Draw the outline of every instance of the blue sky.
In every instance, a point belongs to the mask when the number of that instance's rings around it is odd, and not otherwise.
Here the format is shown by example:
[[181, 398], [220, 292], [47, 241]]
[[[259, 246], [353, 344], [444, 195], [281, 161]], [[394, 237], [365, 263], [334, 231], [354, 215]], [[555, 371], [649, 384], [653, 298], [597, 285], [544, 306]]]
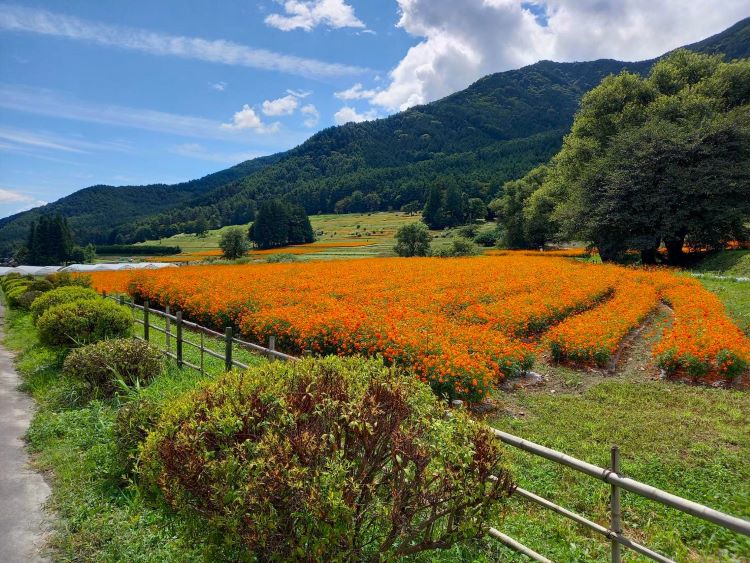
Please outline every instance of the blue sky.
[[507, 0], [224, 0], [220, 2], [164, 0], [145, 2], [69, 0], [65, 2], [33, 1], [0, 4], [0, 217], [56, 199], [91, 184], [125, 185], [190, 180], [250, 158], [292, 148], [322, 128], [346, 122], [382, 117], [418, 103], [426, 103], [465, 87], [485, 74], [519, 67], [541, 59], [578, 60], [606, 57], [634, 60], [654, 56], [674, 47], [716, 33], [750, 13], [743, 0], [726, 0], [720, 15], [708, 9], [709, 0], [688, 3], [666, 0], [656, 9], [644, 0], [552, 0], [535, 2]]

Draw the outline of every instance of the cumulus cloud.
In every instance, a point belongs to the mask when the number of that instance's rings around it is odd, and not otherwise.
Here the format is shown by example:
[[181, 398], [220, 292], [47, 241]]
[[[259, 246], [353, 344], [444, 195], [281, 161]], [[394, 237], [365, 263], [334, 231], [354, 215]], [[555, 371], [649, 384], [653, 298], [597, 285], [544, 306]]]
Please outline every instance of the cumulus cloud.
[[334, 120], [337, 125], [341, 125], [346, 123], [353, 122], [358, 123], [364, 121], [375, 119], [378, 113], [374, 110], [369, 110], [363, 113], [358, 113], [355, 108], [348, 106], [344, 106], [334, 114]]
[[[352, 75], [361, 74], [365, 69], [353, 66], [282, 54], [264, 49], [259, 49], [225, 40], [211, 40], [198, 37], [179, 36], [128, 27], [110, 25], [40, 9], [4, 4], [0, 4], [0, 29], [28, 32], [87, 42], [105, 46], [138, 51], [160, 56], [173, 56], [216, 63], [277, 71], [311, 77]], [[342, 3], [328, 0], [320, 13], [334, 16], [335, 10], [327, 6]]]
[[298, 97], [289, 94], [285, 96], [274, 100], [267, 100], [262, 103], [262, 113], [268, 116], [272, 116], [291, 115], [295, 111], [299, 104]]
[[379, 92], [373, 89], [364, 89], [361, 83], [356, 83], [349, 89], [333, 93], [335, 97], [342, 100], [371, 99]]
[[316, 107], [312, 104], [307, 104], [300, 109], [300, 112], [308, 117], [302, 122], [305, 126], [310, 128], [314, 127], [318, 124], [320, 115]]
[[458, 10], [454, 0], [398, 0], [401, 16], [397, 25], [413, 36], [423, 39], [412, 47], [390, 73], [388, 85], [369, 99], [374, 104], [392, 111], [431, 101], [463, 88], [484, 75], [518, 67], [544, 59], [567, 61], [613, 58], [628, 60], [640, 60], [654, 57], [674, 48], [717, 33], [750, 13], [746, 0], [724, 0], [719, 11], [711, 0], [662, 0], [552, 0], [529, 2], [518, 0], [463, 0]]
[[285, 31], [300, 29], [310, 31], [319, 25], [323, 25], [333, 28], [366, 28], [365, 24], [355, 16], [353, 8], [343, 0], [287, 0], [282, 3], [285, 14], [271, 14], [265, 18], [265, 23], [270, 26]]
[[243, 130], [250, 129], [262, 133], [270, 133], [278, 131], [279, 127], [279, 123], [274, 123], [269, 125], [262, 122], [261, 118], [257, 114], [254, 109], [247, 104], [244, 104], [242, 109], [234, 114], [231, 123], [224, 123], [220, 126], [224, 129], [235, 130]]

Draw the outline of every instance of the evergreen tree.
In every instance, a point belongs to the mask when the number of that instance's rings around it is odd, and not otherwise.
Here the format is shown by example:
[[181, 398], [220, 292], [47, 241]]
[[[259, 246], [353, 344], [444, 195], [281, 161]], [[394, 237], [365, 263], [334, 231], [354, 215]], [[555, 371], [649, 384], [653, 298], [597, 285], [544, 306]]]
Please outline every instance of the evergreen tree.
[[314, 233], [309, 219], [302, 206], [290, 206], [288, 228], [288, 244], [304, 244], [314, 242]]
[[434, 185], [430, 187], [427, 197], [425, 205], [422, 211], [422, 217], [427, 226], [432, 229], [440, 229], [444, 227], [442, 208], [442, 195], [441, 190], [438, 186]]
[[445, 226], [449, 226], [451, 227], [461, 225], [464, 221], [464, 205], [463, 196], [460, 190], [455, 184], [450, 184], [445, 194], [445, 199], [443, 207], [443, 214], [445, 218]]

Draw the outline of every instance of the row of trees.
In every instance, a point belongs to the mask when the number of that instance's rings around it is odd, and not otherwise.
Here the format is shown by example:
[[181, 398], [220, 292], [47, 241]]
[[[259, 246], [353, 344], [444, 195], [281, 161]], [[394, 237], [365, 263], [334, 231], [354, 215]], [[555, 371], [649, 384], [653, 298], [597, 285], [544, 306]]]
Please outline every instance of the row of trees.
[[259, 208], [254, 222], [246, 232], [239, 227], [230, 229], [224, 232], [220, 241], [220, 247], [226, 259], [236, 259], [241, 257], [248, 251], [250, 241], [259, 249], [267, 249], [281, 247], [294, 244], [304, 244], [314, 242], [315, 238], [309, 218], [302, 207], [292, 205], [282, 200], [275, 199], [264, 202]]
[[536, 168], [520, 180], [506, 183], [501, 197], [490, 204], [503, 227], [505, 242], [510, 247], [536, 247], [552, 240], [584, 240], [596, 245], [603, 260], [621, 260], [627, 250], [640, 251], [643, 263], [654, 263], [659, 246], [665, 245], [670, 263], [682, 263], [684, 246], [720, 247], [730, 240], [746, 240], [750, 208], [750, 59], [726, 63], [719, 57], [681, 50], [658, 62], [646, 78], [626, 72], [606, 78], [583, 98], [578, 114], [560, 152], [545, 166]]
[[429, 190], [422, 213], [423, 221], [432, 229], [439, 229], [456, 226], [486, 218], [487, 214], [487, 206], [481, 198], [467, 198], [455, 184], [451, 184], [445, 189], [438, 185], [433, 185]]
[[38, 220], [31, 223], [25, 245], [15, 254], [15, 261], [22, 264], [37, 265], [57, 265], [69, 262], [93, 262], [96, 256], [95, 247], [90, 244], [85, 247], [74, 245], [73, 236], [66, 218], [59, 214], [54, 216], [43, 215]]

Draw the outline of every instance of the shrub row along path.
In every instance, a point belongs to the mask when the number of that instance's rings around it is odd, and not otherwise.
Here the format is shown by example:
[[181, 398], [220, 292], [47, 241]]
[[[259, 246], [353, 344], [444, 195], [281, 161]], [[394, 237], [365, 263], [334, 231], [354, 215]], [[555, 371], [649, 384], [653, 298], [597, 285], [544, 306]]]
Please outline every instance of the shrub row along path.
[[[49, 493], [49, 487], [41, 475], [30, 468], [28, 456], [24, 446], [23, 436], [30, 424], [34, 406], [31, 398], [17, 389], [20, 381], [14, 365], [12, 354], [0, 343], [0, 561], [7, 563], [23, 563], [31, 561], [47, 561], [39, 554], [44, 542], [44, 515], [42, 507]], [[0, 341], [4, 334], [4, 306], [0, 303]]]

